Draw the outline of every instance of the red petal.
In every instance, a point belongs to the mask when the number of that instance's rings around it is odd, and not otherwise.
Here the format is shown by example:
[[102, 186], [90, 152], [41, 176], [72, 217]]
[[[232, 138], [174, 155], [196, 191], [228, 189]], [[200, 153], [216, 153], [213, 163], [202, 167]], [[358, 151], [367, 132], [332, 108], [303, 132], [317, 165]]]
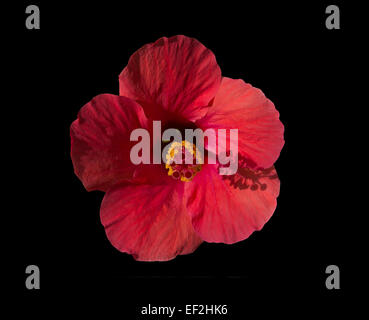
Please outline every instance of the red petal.
[[108, 238], [114, 247], [120, 251], [132, 254], [136, 260], [149, 261], [164, 261], [172, 259], [181, 254], [187, 254], [192, 252], [199, 246], [202, 241], [195, 232], [192, 226], [190, 217], [186, 214], [182, 198], [183, 189], [174, 187], [179, 184], [172, 183], [166, 185], [156, 186], [142, 185], [117, 187], [107, 192], [102, 203], [100, 214]]
[[192, 222], [195, 229], [204, 241], [211, 242], [221, 242], [229, 244], [237, 242], [245, 239], [251, 235], [253, 231], [260, 230], [272, 215], [276, 207], [276, 202], [279, 192], [280, 183], [274, 167], [259, 172], [255, 172], [245, 168], [239, 168], [238, 174], [231, 176], [220, 176], [215, 165], [206, 165], [200, 173], [186, 187], [187, 205], [188, 211], [192, 218]]
[[130, 138], [131, 131], [136, 128], [147, 127], [147, 120], [142, 108], [139, 104], [127, 98], [108, 94], [103, 94], [95, 97], [81, 109], [76, 120], [71, 124], [71, 155], [74, 168], [76, 174], [80, 179], [88, 191], [95, 190], [100, 190], [104, 191], [111, 186], [124, 180], [132, 178], [136, 167], [130, 160], [130, 148], [132, 145]]
[[266, 98], [262, 91], [247, 84], [242, 80], [236, 80], [223, 77], [220, 88], [215, 97], [213, 105], [209, 109], [205, 117], [198, 121], [197, 125], [204, 129], [208, 128], [231, 129], [238, 129], [238, 143], [239, 153], [248, 159], [248, 166], [252, 168], [268, 168], [272, 166], [277, 159], [284, 144], [283, 134], [284, 130], [283, 125], [279, 119], [279, 114], [270, 100]]
[[157, 118], [163, 118], [162, 111], [193, 121], [200, 118], [206, 113], [208, 103], [215, 96], [221, 81], [221, 71], [212, 52], [195, 39], [180, 35], [169, 38], [162, 37], [154, 43], [147, 44], [133, 54], [126, 67], [119, 76], [120, 86], [120, 95], [125, 96], [140, 102], [150, 117]]

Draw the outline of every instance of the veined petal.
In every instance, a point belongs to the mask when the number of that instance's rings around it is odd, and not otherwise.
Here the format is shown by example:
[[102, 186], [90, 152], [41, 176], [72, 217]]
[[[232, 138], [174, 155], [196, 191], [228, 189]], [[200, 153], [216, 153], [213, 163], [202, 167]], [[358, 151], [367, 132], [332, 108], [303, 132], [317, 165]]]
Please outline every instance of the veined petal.
[[125, 96], [140, 102], [149, 116], [153, 118], [163, 118], [169, 114], [176, 118], [181, 118], [191, 121], [201, 118], [206, 112], [209, 101], [215, 96], [221, 81], [221, 71], [212, 52], [195, 39], [180, 35], [168, 38], [164, 37], [153, 43], [147, 44], [134, 53], [129, 60], [128, 64], [119, 76], [120, 90], [120, 95]]
[[147, 128], [147, 119], [141, 106], [136, 102], [125, 97], [117, 96], [109, 94], [103, 94], [95, 97], [80, 110], [78, 117], [72, 124], [70, 129], [71, 139], [71, 156], [75, 172], [82, 182], [88, 191], [95, 190], [100, 190], [105, 191], [110, 187], [119, 182], [132, 179], [137, 167], [130, 160], [130, 149], [133, 144], [130, 140], [130, 134], [135, 128]]
[[238, 150], [240, 154], [248, 160], [248, 167], [255, 168], [268, 168], [272, 166], [277, 159], [284, 144], [284, 139], [283, 137], [284, 129], [283, 125], [279, 119], [279, 114], [270, 100], [265, 97], [261, 90], [255, 88], [241, 80], [236, 80], [224, 77], [213, 103], [205, 117], [197, 121], [197, 125], [205, 130], [206, 128], [223, 129], [238, 129]]
[[192, 222], [195, 229], [204, 241], [211, 242], [220, 242], [230, 244], [246, 239], [256, 230], [260, 230], [272, 215], [275, 210], [279, 193], [280, 183], [274, 167], [267, 169], [258, 171], [254, 171], [248, 168], [239, 168], [237, 174], [231, 176], [219, 175], [218, 170], [216, 165], [207, 165], [186, 187], [185, 193], [187, 201], [187, 206], [188, 212], [192, 218]]
[[136, 260], [147, 261], [163, 261], [170, 260], [181, 254], [187, 254], [192, 252], [199, 246], [202, 241], [193, 229], [190, 218], [186, 212], [183, 199], [183, 189], [181, 185], [174, 182], [159, 186], [141, 185], [122, 186], [111, 189], [106, 193], [100, 211], [101, 221], [104, 226], [108, 238], [114, 247], [120, 251], [132, 254]]

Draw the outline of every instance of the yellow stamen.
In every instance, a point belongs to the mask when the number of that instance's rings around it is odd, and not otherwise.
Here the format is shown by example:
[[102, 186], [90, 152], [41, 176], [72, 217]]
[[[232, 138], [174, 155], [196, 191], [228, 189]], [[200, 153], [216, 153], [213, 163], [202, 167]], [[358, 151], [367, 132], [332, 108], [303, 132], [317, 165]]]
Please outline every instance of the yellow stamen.
[[[185, 140], [180, 143], [175, 141], [170, 144], [168, 151], [166, 155], [166, 169], [168, 169], [168, 175], [173, 177], [175, 179], [179, 179], [184, 182], [188, 182], [192, 180], [197, 173], [201, 170], [203, 162], [202, 156], [198, 150], [195, 145]], [[192, 156], [192, 163], [187, 164], [183, 158], [183, 156], [185, 157], [187, 152], [189, 156]], [[179, 163], [175, 163], [180, 161], [178, 161], [180, 158], [181, 162]]]

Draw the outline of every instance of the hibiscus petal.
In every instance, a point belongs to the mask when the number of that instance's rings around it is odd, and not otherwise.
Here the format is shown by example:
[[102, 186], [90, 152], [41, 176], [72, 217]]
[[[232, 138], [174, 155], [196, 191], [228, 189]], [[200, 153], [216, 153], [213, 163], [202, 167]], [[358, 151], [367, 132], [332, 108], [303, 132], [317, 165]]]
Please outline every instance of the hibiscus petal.
[[127, 98], [108, 94], [103, 94], [95, 97], [80, 110], [78, 117], [72, 124], [70, 129], [71, 137], [71, 156], [74, 167], [75, 173], [80, 179], [87, 190], [100, 190], [105, 191], [111, 186], [119, 182], [132, 178], [136, 167], [130, 160], [130, 148], [133, 144], [130, 140], [131, 131], [136, 128], [147, 127], [147, 119], [141, 106], [137, 103]]
[[248, 159], [248, 166], [252, 168], [268, 168], [272, 166], [277, 159], [284, 144], [284, 139], [283, 137], [284, 129], [283, 125], [279, 119], [279, 114], [270, 100], [266, 98], [262, 91], [247, 84], [242, 80], [236, 80], [224, 77], [219, 90], [216, 95], [213, 103], [205, 117], [197, 121], [197, 125], [205, 130], [207, 128], [232, 129], [238, 129], [238, 147], [239, 153]]
[[147, 261], [163, 261], [170, 260], [181, 254], [187, 254], [192, 252], [199, 246], [202, 241], [193, 229], [190, 218], [186, 212], [182, 197], [183, 187], [181, 184], [169, 183], [168, 184], [159, 186], [141, 185], [133, 185], [117, 187], [109, 190], [106, 194], [102, 203], [100, 214], [102, 223], [104, 225], [107, 236], [111, 243], [115, 247], [120, 251], [132, 254], [136, 260]]
[[230, 244], [243, 240], [250, 236], [255, 230], [260, 230], [272, 215], [276, 207], [276, 199], [279, 194], [280, 183], [274, 167], [258, 171], [253, 171], [247, 168], [239, 168], [238, 173], [232, 176], [220, 176], [216, 165], [206, 165], [200, 173], [195, 177], [193, 181], [186, 186], [185, 194], [187, 198], [187, 207], [195, 229], [204, 241], [211, 242], [220, 242]]
[[147, 44], [134, 53], [130, 58], [128, 64], [119, 76], [120, 88], [120, 95], [125, 96], [140, 102], [149, 116], [155, 118], [163, 118], [162, 111], [187, 120], [193, 121], [202, 117], [206, 112], [209, 101], [215, 96], [221, 81], [221, 71], [212, 52], [195, 39], [180, 35], [169, 38], [163, 37], [153, 43]]

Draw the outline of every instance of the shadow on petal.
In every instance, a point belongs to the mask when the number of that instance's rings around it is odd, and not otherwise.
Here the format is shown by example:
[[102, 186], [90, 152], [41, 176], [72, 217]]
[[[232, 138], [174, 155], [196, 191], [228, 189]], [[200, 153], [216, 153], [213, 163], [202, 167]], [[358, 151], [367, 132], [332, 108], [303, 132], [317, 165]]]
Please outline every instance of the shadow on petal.
[[232, 175], [224, 175], [223, 178], [224, 180], [228, 180], [230, 184], [233, 188], [242, 190], [245, 189], [249, 189], [253, 191], [259, 190], [264, 191], [268, 188], [267, 183], [260, 181], [263, 179], [268, 179], [273, 180], [278, 179], [278, 176], [274, 167], [275, 166], [265, 169], [257, 169], [253, 170], [246, 166], [249, 161], [244, 157], [239, 154], [239, 159], [238, 170], [236, 174]]

